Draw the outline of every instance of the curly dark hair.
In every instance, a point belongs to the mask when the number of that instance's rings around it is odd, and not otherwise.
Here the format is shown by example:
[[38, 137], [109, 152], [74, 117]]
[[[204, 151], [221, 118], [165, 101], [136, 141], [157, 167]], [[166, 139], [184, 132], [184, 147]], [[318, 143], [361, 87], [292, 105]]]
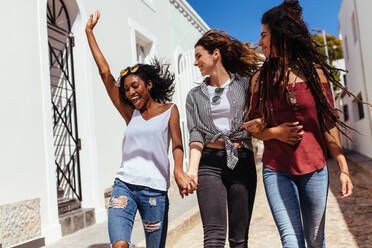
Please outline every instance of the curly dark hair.
[[163, 104], [168, 103], [172, 100], [172, 96], [174, 93], [175, 89], [174, 83], [175, 77], [174, 73], [169, 71], [169, 64], [161, 63], [157, 58], [153, 58], [150, 64], [138, 64], [132, 67], [139, 66], [138, 70], [134, 72], [130, 72], [124, 76], [119, 78], [118, 81], [120, 97], [126, 102], [134, 107], [131, 101], [126, 97], [124, 87], [124, 81], [127, 76], [131, 74], [137, 75], [144, 81], [146, 85], [151, 81], [153, 86], [150, 91], [150, 94], [153, 100], [157, 102]]
[[302, 17], [302, 8], [297, 0], [286, 0], [279, 5], [265, 12], [260, 22], [270, 28], [271, 38], [270, 56], [265, 61], [262, 66], [258, 76], [259, 88], [259, 108], [265, 119], [271, 115], [272, 98], [275, 90], [276, 92], [281, 84], [282, 95], [287, 92], [288, 79], [290, 70], [298, 72], [304, 76], [316, 103], [316, 107], [321, 128], [324, 132], [335, 126], [345, 135], [348, 136], [340, 128], [353, 129], [337, 117], [337, 116], [324, 94], [325, 90], [321, 82], [317, 70], [321, 69], [328, 81], [338, 86], [348, 94], [360, 101], [357, 97], [342, 86], [334, 77], [334, 72], [340, 70], [330, 67], [326, 62], [326, 57], [319, 52], [319, 47], [312, 38], [310, 33]]
[[222, 63], [224, 67], [227, 71], [232, 73], [236, 73], [242, 76], [248, 77], [252, 77], [254, 73], [258, 70], [258, 62], [262, 60], [258, 53], [256, 49], [250, 47], [249, 43], [240, 41], [234, 38], [224, 31], [216, 29], [212, 29], [207, 32], [199, 39], [194, 47], [201, 46], [206, 49], [211, 55], [215, 49], [219, 49], [222, 59]]

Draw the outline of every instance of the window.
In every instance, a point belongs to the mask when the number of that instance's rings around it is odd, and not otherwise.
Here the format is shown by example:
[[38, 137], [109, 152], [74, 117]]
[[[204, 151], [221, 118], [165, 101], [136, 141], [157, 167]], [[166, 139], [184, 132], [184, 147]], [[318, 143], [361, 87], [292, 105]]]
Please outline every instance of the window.
[[[358, 101], [357, 100], [358, 112], [359, 116], [359, 120], [364, 119], [364, 110], [363, 105], [362, 103]], [[361, 101], [362, 101], [362, 96], [360, 92], [358, 95], [358, 97], [360, 100]]]
[[344, 87], [347, 88], [347, 78], [346, 74], [343, 74], [343, 77]]
[[183, 72], [182, 64], [184, 63], [181, 64], [182, 60], [181, 62], [182, 56], [182, 54], [179, 54], [177, 61], [177, 70], [178, 74], [182, 74], [180, 73]]
[[355, 16], [355, 12], [354, 14], [353, 12], [351, 20], [352, 24], [353, 37], [354, 45], [358, 40], [358, 29]]
[[345, 36], [343, 40], [344, 42], [344, 46], [345, 50], [344, 48], [344, 53], [345, 61], [348, 61], [349, 57], [348, 42], [348, 40], [346, 36]]
[[155, 57], [156, 53], [156, 38], [149, 32], [132, 19], [130, 17], [127, 23], [129, 23], [132, 48], [132, 54], [133, 64], [140, 63], [150, 63], [151, 59]]
[[137, 54], [136, 55], [138, 64], [139, 63], [145, 63], [145, 59], [146, 55], [144, 46], [141, 45], [137, 43], [136, 46], [136, 50]]
[[344, 120], [345, 122], [349, 120], [349, 116], [348, 105], [344, 105], [343, 108]]
[[153, 42], [148, 38], [144, 36], [144, 35], [137, 31], [135, 31], [136, 47], [136, 55], [137, 63], [150, 63], [152, 56], [151, 52], [153, 47]]

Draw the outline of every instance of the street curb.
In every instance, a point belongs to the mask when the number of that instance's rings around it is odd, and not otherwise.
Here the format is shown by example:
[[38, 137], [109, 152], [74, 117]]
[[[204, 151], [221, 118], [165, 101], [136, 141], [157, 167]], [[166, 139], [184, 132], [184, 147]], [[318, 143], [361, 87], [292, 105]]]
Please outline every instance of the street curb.
[[[193, 228], [201, 219], [198, 205], [196, 205], [196, 206], [189, 210], [181, 216], [177, 218], [172, 222], [168, 225], [167, 239], [166, 243], [166, 247], [173, 247], [173, 245], [183, 236], [179, 234], [187, 232]], [[142, 240], [142, 241], [134, 246], [134, 248], [145, 248], [146, 244], [145, 240]]]

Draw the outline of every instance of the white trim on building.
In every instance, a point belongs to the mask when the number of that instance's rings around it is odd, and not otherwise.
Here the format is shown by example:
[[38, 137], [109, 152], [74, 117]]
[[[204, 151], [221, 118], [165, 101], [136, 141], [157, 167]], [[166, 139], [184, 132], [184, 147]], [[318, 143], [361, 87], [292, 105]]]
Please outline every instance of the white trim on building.
[[203, 33], [209, 30], [210, 28], [189, 4], [184, 0], [170, 0], [170, 4], [171, 2], [185, 17], [185, 18], [199, 30], [199, 32]]

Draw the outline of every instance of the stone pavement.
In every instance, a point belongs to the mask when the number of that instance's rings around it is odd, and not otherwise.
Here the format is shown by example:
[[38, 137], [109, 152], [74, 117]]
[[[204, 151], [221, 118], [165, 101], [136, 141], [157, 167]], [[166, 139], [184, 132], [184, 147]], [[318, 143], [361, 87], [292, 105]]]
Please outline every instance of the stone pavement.
[[[327, 248], [372, 248], [372, 178], [367, 176], [364, 170], [355, 164], [349, 163], [352, 178], [354, 186], [354, 192], [352, 197], [348, 199], [341, 199], [337, 197], [339, 191], [338, 168], [334, 161], [330, 160], [328, 165], [330, 177], [330, 189], [328, 197], [328, 203], [326, 219], [326, 238]], [[170, 223], [167, 244], [167, 248], [198, 248], [202, 247], [203, 233], [197, 206], [195, 194], [182, 200], [178, 195], [177, 188], [173, 185], [169, 191], [170, 199], [170, 210], [169, 215]], [[258, 177], [258, 184], [255, 203], [250, 230], [249, 247], [254, 248], [272, 248], [281, 247], [280, 239], [267, 202], [262, 182], [262, 177], [259, 170]], [[110, 247], [107, 231], [107, 222], [91, 226], [74, 234], [65, 237], [54, 244], [46, 246], [49, 248], [60, 248], [65, 247], [80, 248], [106, 248]], [[144, 240], [143, 228], [139, 218], [137, 216], [132, 236], [133, 242], [140, 248], [144, 247]]]
[[[330, 177], [330, 189], [328, 197], [327, 213], [326, 218], [326, 248], [372, 248], [372, 201], [371, 197], [372, 193], [371, 189], [372, 182], [371, 178], [366, 178], [353, 164], [349, 164], [354, 185], [354, 193], [352, 197], [348, 199], [341, 199], [337, 197], [339, 190], [338, 171], [338, 167], [334, 161], [330, 160], [328, 165]], [[255, 205], [253, 212], [249, 238], [249, 247], [256, 248], [272, 248], [281, 247], [280, 239], [267, 202], [263, 186], [261, 172], [258, 175], [258, 184]], [[183, 235], [173, 247], [180, 248], [184, 247], [193, 248], [198, 248], [202, 247], [203, 237], [203, 232], [200, 220], [191, 230]], [[227, 243], [225, 247], [229, 247]]]
[[[109, 248], [110, 244], [107, 227], [107, 220], [105, 222], [93, 225], [89, 227], [67, 236], [52, 244], [45, 246], [49, 248]], [[170, 205], [169, 206], [169, 220], [170, 226], [183, 216], [192, 216], [187, 212], [194, 209], [197, 213], [197, 203], [196, 194], [190, 195], [182, 200], [178, 192], [178, 189], [173, 178], [171, 178], [171, 185], [168, 193]], [[144, 231], [141, 219], [140, 218], [139, 213], [137, 213], [132, 233], [132, 242], [135, 244], [141, 244], [139, 248], [143, 248], [142, 244], [144, 243]], [[186, 222], [183, 222], [185, 228], [189, 228]]]

